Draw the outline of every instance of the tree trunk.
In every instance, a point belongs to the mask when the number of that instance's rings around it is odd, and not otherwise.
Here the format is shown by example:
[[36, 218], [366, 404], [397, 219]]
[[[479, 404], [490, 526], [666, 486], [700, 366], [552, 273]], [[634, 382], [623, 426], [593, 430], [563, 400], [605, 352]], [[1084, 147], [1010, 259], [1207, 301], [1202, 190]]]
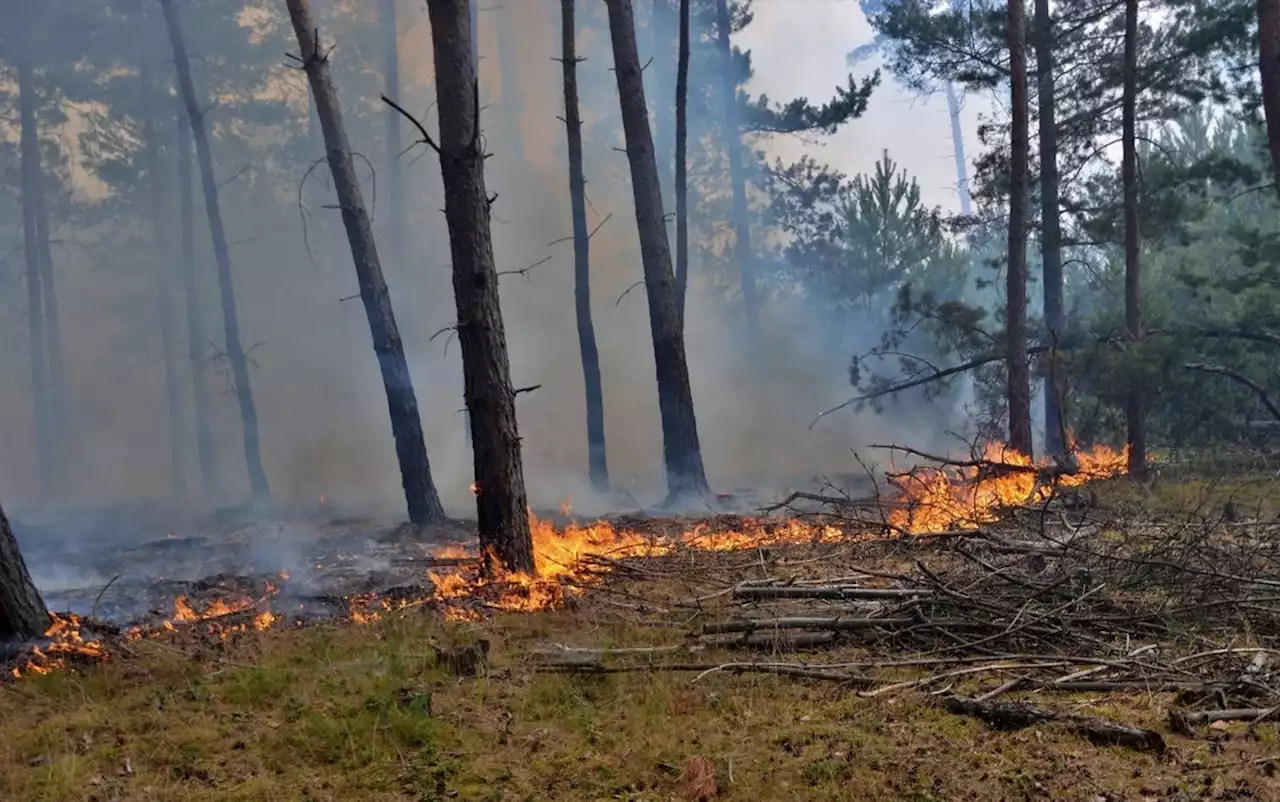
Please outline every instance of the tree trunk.
[[143, 136], [149, 183], [153, 234], [157, 272], [156, 281], [158, 321], [160, 327], [162, 356], [165, 376], [168, 407], [171, 469], [174, 495], [179, 498], [187, 496], [186, 452], [182, 426], [179, 381], [176, 359], [176, 346], [172, 316], [172, 298], [173, 272], [170, 260], [173, 254], [165, 218], [165, 196], [154, 113], [155, 93], [149, 55], [141, 58], [139, 74], [141, 86], [143, 113]]
[[[1133, 348], [1142, 340], [1140, 294], [1141, 290], [1136, 124], [1138, 0], [1126, 0], [1122, 113], [1122, 174], [1125, 236], [1124, 241], [1125, 265], [1125, 316], [1127, 333]], [[1140, 381], [1131, 378], [1126, 407], [1126, 414], [1129, 474], [1136, 478], [1142, 478], [1146, 467], [1143, 390]]]
[[[517, 19], [514, 5], [508, 4], [502, 7], [498, 13], [497, 29], [499, 38], [501, 77], [501, 100], [504, 135], [510, 144], [518, 148], [523, 144], [520, 132], [523, 115], [523, 97], [519, 84], [519, 78], [521, 67], [517, 58]], [[516, 164], [524, 166], [524, 155], [522, 150], [517, 150]]]
[[1030, 410], [1030, 380], [1027, 350], [1027, 262], [1026, 249], [1027, 227], [1027, 192], [1029, 165], [1028, 87], [1025, 42], [1025, 0], [1010, 0], [1008, 5], [1007, 30], [1010, 58], [1011, 94], [1011, 145], [1008, 253], [1006, 297], [1007, 396], [1009, 423], [1009, 448], [1029, 457], [1033, 454]]
[[193, 406], [198, 459], [201, 473], [202, 488], [206, 499], [216, 499], [220, 494], [209, 407], [206, 370], [208, 362], [204, 331], [203, 312], [196, 270], [193, 180], [191, 169], [191, 135], [182, 100], [177, 120], [178, 138], [177, 152], [180, 200], [180, 224], [183, 272], [182, 277], [189, 357], [193, 388]]
[[725, 145], [729, 158], [735, 240], [733, 252], [739, 267], [748, 342], [752, 349], [759, 343], [759, 301], [756, 283], [754, 253], [751, 242], [748, 200], [746, 193], [746, 178], [740, 129], [730, 36], [731, 19], [726, 0], [716, 0], [718, 38], [722, 75], [722, 99], [724, 106], [724, 127]]
[[35, 198], [41, 270], [41, 288], [43, 297], [48, 355], [49, 385], [51, 406], [50, 419], [50, 433], [55, 455], [55, 482], [60, 483], [62, 479], [60, 472], [66, 463], [67, 425], [64, 348], [61, 333], [60, 316], [51, 250], [50, 228], [42, 165], [37, 161]]
[[[1041, 246], [1044, 317], [1048, 336], [1046, 342], [1052, 345], [1064, 332], [1064, 285], [1061, 250], [1062, 239], [1059, 206], [1058, 134], [1056, 126], [1055, 87], [1053, 55], [1054, 39], [1049, 0], [1035, 0], [1035, 15], [1040, 164]], [[1062, 415], [1062, 388], [1058, 385], [1054, 351], [1050, 351], [1048, 376], [1044, 386], [1045, 447], [1049, 455], [1062, 455], [1065, 451], [1065, 427]]]
[[535, 569], [515, 405], [491, 239], [489, 199], [485, 185], [476, 63], [472, 50], [472, 17], [468, 0], [427, 0], [433, 44], [440, 126], [438, 147], [445, 191], [445, 211], [450, 240], [458, 335], [463, 363], [465, 396], [471, 427], [480, 541], [488, 569], [495, 557], [506, 570], [532, 573]]
[[389, 291], [382, 272], [369, 218], [363, 199], [335, 91], [307, 0], [287, 0], [287, 5], [299, 43], [303, 65], [311, 86], [358, 281], [385, 390], [410, 521], [418, 523], [445, 519], [444, 511], [432, 479], [418, 407], [405, 354], [392, 307]]
[[632, 0], [606, 0], [627, 154], [629, 160], [653, 343], [663, 434], [663, 447], [669, 492], [667, 503], [673, 504], [693, 498], [702, 498], [709, 492], [701, 455], [672, 266], [643, 85], [634, 25]]
[[4, 511], [0, 508], [0, 641], [12, 639], [29, 639], [41, 636], [49, 627], [50, 617], [39, 592], [32, 581]]
[[589, 238], [586, 215], [582, 128], [578, 98], [575, 11], [575, 0], [560, 0], [561, 10], [563, 83], [574, 251], [575, 281], [574, 294], [578, 334], [584, 378], [586, 401], [589, 476], [593, 487], [599, 491], [606, 491], [609, 485], [606, 452], [602, 382], [598, 351], [592, 318], [590, 284]]
[[972, 205], [967, 163], [965, 153], [959, 101], [953, 81], [946, 81], [944, 85], [947, 100], [957, 181], [957, 189], [961, 214], [967, 217], [972, 215]]
[[666, 192], [673, 191], [674, 177], [674, 105], [670, 100], [671, 53], [675, 30], [672, 0], [652, 0], [651, 24], [653, 39], [653, 63], [649, 66], [653, 71], [656, 102], [654, 110], [654, 134], [659, 181], [664, 193], [664, 209], [668, 208]]
[[[405, 243], [405, 233], [407, 229], [403, 172], [398, 163], [402, 145], [399, 114], [388, 105], [385, 112], [386, 136], [386, 164], [388, 189], [390, 249], [390, 261], [394, 266], [393, 271], [401, 269], [406, 256]], [[380, 0], [379, 18], [384, 62], [384, 91], [387, 97], [395, 99], [400, 97], [400, 75], [396, 0]]]
[[226, 351], [242, 419], [245, 460], [251, 491], [255, 501], [264, 502], [270, 500], [270, 489], [261, 461], [258, 419], [253, 397], [246, 357], [240, 340], [239, 323], [232, 280], [229, 251], [222, 219], [210, 145], [199, 100], [196, 95], [178, 16], [173, 0], [160, 0], [168, 29], [180, 87], [193, 137], [203, 185], [206, 211], [210, 227], [221, 295]]
[[1256, 0], [1259, 32], [1260, 74], [1261, 79], [1263, 108], [1266, 121], [1268, 143], [1277, 193], [1280, 193], [1280, 0]]
[[684, 326], [689, 264], [688, 223], [687, 147], [688, 135], [688, 81], [690, 54], [690, 0], [679, 0], [679, 35], [675, 109], [675, 195], [676, 241], [675, 276], [679, 322], [682, 330]]
[[[49, 385], [42, 280], [42, 264], [36, 199], [39, 184], [40, 150], [36, 120], [33, 73], [28, 54], [26, 30], [20, 30], [16, 38], [18, 43], [18, 81], [21, 131], [20, 135], [22, 210], [29, 324], [29, 347], [38, 467], [42, 492], [49, 493], [53, 489], [56, 471], [56, 452], [51, 419], [52, 405]], [[25, 14], [20, 5], [18, 20], [20, 25], [25, 24]]]

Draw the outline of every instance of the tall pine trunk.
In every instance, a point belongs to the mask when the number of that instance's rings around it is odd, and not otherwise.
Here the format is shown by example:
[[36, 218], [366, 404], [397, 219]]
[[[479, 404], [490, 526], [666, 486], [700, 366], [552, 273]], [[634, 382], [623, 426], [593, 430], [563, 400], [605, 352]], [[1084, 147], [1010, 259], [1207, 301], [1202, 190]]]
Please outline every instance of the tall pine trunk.
[[[1059, 206], [1058, 134], [1056, 124], [1053, 24], [1048, 0], [1035, 0], [1035, 42], [1037, 61], [1038, 120], [1040, 162], [1041, 247], [1044, 316], [1049, 345], [1062, 336], [1064, 325], [1064, 284], [1062, 260], [1062, 237]], [[1062, 405], [1062, 391], [1053, 350], [1049, 354], [1048, 374], [1044, 386], [1045, 451], [1051, 455], [1063, 455], [1066, 447]]]
[[1259, 63], [1264, 114], [1266, 122], [1267, 138], [1276, 190], [1280, 195], [1280, 0], [1256, 0], [1259, 35]]
[[0, 508], [0, 640], [36, 638], [45, 633], [50, 623], [48, 611], [30, 576], [16, 540], [4, 511]]
[[410, 521], [420, 523], [443, 519], [445, 514], [432, 478], [416, 397], [386, 282], [382, 272], [370, 221], [357, 177], [335, 90], [329, 72], [327, 58], [319, 45], [319, 34], [313, 22], [307, 0], [287, 0], [287, 5], [300, 46], [302, 63], [310, 83], [327, 150], [327, 155], [351, 251], [358, 282], [387, 398], [389, 413]]
[[689, 267], [687, 157], [688, 125], [688, 86], [690, 51], [690, 0], [679, 0], [679, 32], [675, 108], [675, 190], [676, 240], [675, 274], [678, 314], [680, 325], [684, 327]]
[[156, 96], [149, 55], [143, 55], [139, 71], [143, 112], [143, 137], [149, 184], [152, 225], [156, 265], [155, 286], [162, 361], [165, 377], [169, 423], [170, 455], [173, 489], [175, 497], [182, 498], [187, 494], [187, 462], [181, 409], [175, 338], [172, 314], [172, 296], [174, 272], [171, 260], [173, 255], [165, 211], [165, 196], [155, 119]]
[[[1138, 42], [1138, 0], [1125, 0], [1125, 25], [1122, 112], [1122, 172], [1124, 219], [1125, 288], [1124, 292], [1126, 328], [1131, 347], [1136, 347], [1142, 338], [1140, 240], [1138, 208], [1138, 179], [1136, 133], [1137, 54]], [[1139, 381], [1131, 377], [1126, 406], [1126, 414], [1129, 474], [1136, 478], [1142, 478], [1146, 466], [1143, 389]]]
[[663, 435], [663, 447], [668, 486], [668, 505], [704, 496], [709, 492], [701, 454], [671, 258], [636, 39], [632, 0], [606, 0], [627, 154], [629, 162], [654, 351]]
[[178, 14], [173, 0], [160, 0], [165, 17], [177, 72], [180, 93], [184, 100], [200, 169], [206, 209], [213, 245], [221, 297], [226, 351], [242, 419], [244, 452], [249, 483], [254, 500], [259, 503], [269, 501], [270, 489], [261, 460], [259, 426], [246, 358], [240, 339], [239, 323], [231, 272], [229, 249], [222, 219], [211, 149], [201, 106], [194, 87]]
[[67, 463], [68, 424], [66, 404], [65, 364], [56, 281], [54, 277], [49, 216], [45, 189], [44, 172], [41, 164], [37, 163], [35, 197], [41, 272], [41, 288], [43, 297], [48, 355], [49, 385], [51, 407], [50, 418], [50, 429], [58, 471], [55, 475], [55, 481], [62, 481], [60, 473]]
[[[405, 204], [404, 178], [398, 160], [402, 148], [401, 121], [397, 112], [388, 105], [385, 112], [386, 162], [389, 212], [390, 260], [396, 270], [404, 271], [407, 210]], [[391, 98], [400, 98], [400, 75], [398, 29], [396, 0], [380, 0], [379, 11], [379, 21], [384, 63], [384, 93]]]
[[726, 0], [716, 0], [718, 39], [722, 83], [723, 121], [725, 144], [729, 160], [732, 195], [732, 222], [735, 234], [733, 253], [739, 268], [748, 343], [753, 349], [759, 340], [759, 300], [755, 272], [755, 257], [752, 245], [741, 130], [737, 105], [737, 92], [730, 36], [731, 18]]
[[1030, 407], [1030, 376], [1027, 352], [1027, 196], [1029, 165], [1028, 82], [1025, 40], [1025, 0], [1008, 0], [1007, 33], [1010, 56], [1011, 102], [1011, 135], [1009, 219], [1006, 297], [1007, 399], [1009, 423], [1009, 448], [1030, 458], [1033, 450]]
[[480, 541], [487, 569], [495, 558], [508, 570], [532, 573], [535, 569], [515, 405], [492, 244], [489, 201], [485, 184], [478, 87], [472, 32], [473, 17], [469, 0], [428, 0], [439, 107], [439, 151], [445, 195], [445, 214], [450, 237], [453, 279], [457, 317], [456, 326], [463, 364], [465, 400], [471, 427]]
[[954, 82], [946, 81], [944, 85], [947, 102], [953, 148], [953, 155], [957, 177], [957, 190], [961, 214], [967, 217], [972, 214], [972, 202], [964, 144], [960, 105]]
[[653, 62], [649, 68], [653, 70], [654, 97], [658, 98], [654, 108], [654, 135], [659, 182], [663, 190], [664, 209], [668, 208], [666, 192], [672, 192], [674, 183], [674, 104], [671, 100], [671, 86], [672, 48], [675, 33], [673, 0], [652, 0], [651, 24], [653, 39]]
[[36, 198], [39, 190], [40, 151], [35, 110], [34, 81], [28, 48], [25, 12], [20, 3], [17, 18], [20, 28], [17, 36], [22, 208], [29, 333], [29, 349], [38, 467], [41, 490], [47, 494], [53, 490], [56, 473], [56, 448], [51, 417], [53, 408], [48, 373], [42, 260]]
[[189, 361], [192, 379], [193, 409], [198, 460], [200, 467], [202, 489], [206, 499], [216, 499], [220, 494], [217, 466], [208, 396], [207, 376], [208, 362], [202, 306], [196, 268], [195, 246], [194, 195], [190, 127], [186, 117], [185, 106], [179, 98], [177, 157], [179, 181], [179, 205], [182, 263], [182, 278]]
[[583, 143], [577, 80], [575, 0], [560, 0], [563, 84], [574, 253], [574, 299], [585, 388], [589, 476], [593, 487], [601, 492], [607, 490], [609, 485], [606, 452], [602, 382], [599, 356], [592, 317], [590, 287], [589, 233], [587, 228], [583, 158]]

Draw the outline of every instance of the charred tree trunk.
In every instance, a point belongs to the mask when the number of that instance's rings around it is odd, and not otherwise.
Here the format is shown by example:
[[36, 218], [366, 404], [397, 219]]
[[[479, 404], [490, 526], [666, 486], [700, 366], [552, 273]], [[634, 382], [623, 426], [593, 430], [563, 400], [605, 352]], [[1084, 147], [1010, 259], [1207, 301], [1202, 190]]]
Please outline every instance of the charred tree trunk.
[[1280, 194], [1280, 0], [1256, 0], [1259, 34], [1260, 72], [1262, 91], [1262, 100], [1266, 124], [1268, 142], [1277, 194]]
[[168, 29], [178, 77], [180, 93], [184, 100], [200, 169], [207, 215], [210, 227], [221, 295], [226, 351], [242, 419], [245, 460], [252, 496], [258, 503], [270, 500], [270, 489], [261, 461], [259, 427], [246, 358], [240, 339], [239, 324], [231, 272], [229, 249], [222, 219], [210, 145], [201, 107], [195, 91], [179, 19], [173, 0], [160, 0]]
[[687, 145], [688, 137], [688, 81], [690, 54], [690, 0], [679, 0], [679, 34], [675, 108], [675, 190], [676, 240], [675, 275], [678, 315], [682, 331], [684, 326], [689, 264], [688, 225]]
[[724, 128], [725, 144], [729, 159], [732, 190], [733, 225], [735, 234], [734, 256], [739, 266], [748, 343], [753, 349], [759, 342], [759, 302], [755, 276], [755, 261], [750, 235], [749, 207], [746, 192], [746, 178], [740, 129], [730, 36], [731, 19], [726, 0], [716, 0], [718, 38], [722, 75], [722, 99], [724, 106]]
[[[1138, 178], [1136, 136], [1136, 121], [1138, 6], [1137, 0], [1126, 0], [1122, 108], [1122, 173], [1124, 216], [1125, 290], [1125, 321], [1131, 347], [1136, 347], [1142, 338], [1140, 240], [1138, 206]], [[1146, 468], [1143, 389], [1139, 380], [1132, 377], [1126, 404], [1126, 414], [1129, 474], [1137, 479], [1143, 477]]]
[[[1059, 208], [1058, 134], [1056, 126], [1053, 25], [1048, 0], [1035, 0], [1035, 34], [1037, 63], [1038, 123], [1040, 160], [1041, 252], [1043, 274], [1043, 299], [1045, 323], [1048, 335], [1046, 342], [1053, 343], [1064, 333], [1064, 285], [1061, 249], [1062, 238]], [[1061, 390], [1058, 384], [1054, 352], [1049, 352], [1050, 363], [1044, 387], [1045, 450], [1051, 455], [1062, 455], [1066, 449]]]
[[208, 358], [204, 335], [203, 311], [196, 271], [193, 179], [191, 168], [191, 136], [184, 105], [180, 102], [180, 110], [177, 120], [178, 137], [177, 152], [179, 183], [179, 207], [182, 257], [182, 277], [189, 360], [192, 378], [194, 425], [203, 492], [207, 499], [217, 498], [220, 494], [208, 398], [207, 375]]
[[[53, 489], [56, 472], [56, 449], [51, 418], [52, 404], [48, 373], [41, 250], [36, 198], [38, 193], [40, 165], [40, 148], [36, 121], [33, 72], [29, 57], [26, 30], [20, 30], [17, 37], [19, 106], [21, 131], [20, 135], [22, 210], [29, 324], [29, 351], [32, 379], [32, 399], [34, 411], [37, 455], [41, 489], [47, 494]], [[17, 22], [25, 27], [25, 12], [19, 7]]]
[[449, 232], [457, 318], [456, 328], [463, 362], [465, 399], [471, 426], [480, 540], [487, 568], [494, 557], [508, 570], [532, 573], [535, 569], [515, 405], [490, 230], [490, 201], [485, 185], [476, 61], [473, 56], [472, 19], [469, 0], [427, 0], [433, 44], [440, 126], [438, 149], [445, 192], [445, 213]]
[[170, 260], [173, 254], [164, 212], [165, 187], [162, 182], [162, 174], [154, 112], [155, 104], [155, 93], [149, 57], [144, 55], [140, 63], [140, 76], [144, 125], [143, 136], [149, 183], [154, 246], [157, 263], [156, 289], [158, 319], [168, 405], [171, 468], [174, 494], [181, 499], [187, 495], [186, 451], [182, 422], [175, 339], [172, 315], [172, 294], [174, 273]]
[[1011, 86], [1011, 144], [1008, 252], [1006, 298], [1007, 398], [1009, 422], [1009, 448], [1030, 457], [1033, 450], [1030, 409], [1030, 376], [1027, 351], [1027, 259], [1026, 250], [1027, 228], [1027, 192], [1029, 168], [1028, 86], [1025, 40], [1025, 0], [1009, 0], [1007, 17]]
[[[405, 243], [405, 233], [407, 229], [403, 175], [397, 162], [402, 148], [399, 114], [387, 105], [385, 118], [386, 132], [386, 166], [388, 187], [390, 250], [391, 263], [399, 268], [406, 256]], [[379, 17], [384, 63], [384, 82], [385, 94], [392, 98], [400, 98], [400, 73], [396, 0], [380, 0]]]
[[564, 95], [574, 253], [575, 277], [574, 297], [586, 401], [589, 476], [593, 487], [601, 492], [607, 490], [609, 485], [606, 452], [602, 382], [599, 357], [591, 311], [589, 241], [586, 214], [582, 127], [578, 98], [575, 11], [575, 0], [560, 0], [561, 10], [563, 87]]
[[329, 74], [327, 58], [319, 47], [319, 34], [313, 23], [307, 0], [287, 0], [287, 5], [300, 46], [302, 63], [310, 83], [326, 146], [329, 164], [351, 250], [359, 287], [383, 381], [410, 521], [418, 523], [444, 519], [445, 514], [432, 478], [418, 407], [404, 350], [393, 311], [389, 291], [382, 272], [369, 218], [363, 199], [335, 91]]
[[634, 25], [632, 0], [606, 0], [627, 154], [630, 167], [654, 351], [664, 444], [663, 448], [669, 492], [668, 504], [705, 496], [709, 492], [701, 454], [676, 291], [643, 85]]
[[32, 581], [4, 511], [0, 508], [0, 640], [36, 638], [45, 633], [50, 623], [49, 613], [37, 589]]
[[673, 191], [674, 179], [674, 104], [670, 102], [672, 51], [676, 32], [673, 23], [673, 0], [652, 0], [653, 63], [649, 66], [653, 71], [654, 96], [659, 99], [654, 108], [654, 135], [659, 182], [664, 194], [664, 210], [668, 208], [666, 192]]

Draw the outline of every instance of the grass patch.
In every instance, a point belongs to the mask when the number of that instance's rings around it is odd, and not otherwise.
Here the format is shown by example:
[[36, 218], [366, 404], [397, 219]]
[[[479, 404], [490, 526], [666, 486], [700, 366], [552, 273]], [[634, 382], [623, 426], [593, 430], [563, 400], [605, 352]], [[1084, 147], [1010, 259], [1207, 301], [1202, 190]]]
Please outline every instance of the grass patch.
[[[419, 800], [546, 800], [681, 799], [682, 768], [691, 757], [706, 758], [714, 768], [719, 799], [893, 799], [916, 800], [1133, 798], [1145, 792], [1184, 793], [1246, 788], [1266, 799], [1280, 792], [1264, 764], [1248, 762], [1274, 748], [1274, 739], [1220, 738], [1214, 742], [1177, 739], [1173, 755], [1163, 759], [1088, 745], [1073, 736], [1041, 730], [999, 733], [936, 709], [918, 695], [866, 701], [840, 688], [769, 676], [691, 675], [665, 672], [588, 676], [537, 673], [519, 657], [533, 641], [568, 640], [594, 626], [589, 642], [623, 645], [655, 641], [652, 628], [584, 618], [582, 612], [503, 617], [477, 627], [494, 643], [489, 673], [473, 680], [447, 676], [433, 665], [431, 644], [469, 639], [480, 633], [419, 614], [370, 626], [338, 625], [252, 635], [254, 660], [241, 663], [211, 654], [191, 656], [153, 643], [138, 644], [140, 655], [105, 664], [85, 674], [61, 672], [0, 689], [0, 799], [27, 800]], [[1159, 723], [1163, 708], [1144, 698], [1108, 700], [1109, 712], [1133, 723]]]

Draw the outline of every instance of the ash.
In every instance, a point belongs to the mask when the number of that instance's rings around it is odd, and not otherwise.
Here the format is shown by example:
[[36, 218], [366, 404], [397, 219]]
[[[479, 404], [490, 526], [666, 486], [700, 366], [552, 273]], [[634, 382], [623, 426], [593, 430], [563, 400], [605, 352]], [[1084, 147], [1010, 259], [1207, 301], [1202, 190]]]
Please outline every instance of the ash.
[[366, 594], [395, 596], [431, 594], [432, 587], [426, 570], [464, 561], [435, 557], [447, 545], [474, 547], [473, 523], [453, 521], [421, 526], [398, 524], [330, 508], [278, 510], [266, 514], [246, 508], [226, 508], [198, 517], [169, 509], [123, 508], [48, 511], [16, 510], [11, 521], [35, 582], [51, 610], [66, 611], [120, 625], [146, 623], [172, 617], [176, 598], [184, 595], [194, 606], [277, 593], [272, 606], [318, 616], [342, 614], [348, 597]]

